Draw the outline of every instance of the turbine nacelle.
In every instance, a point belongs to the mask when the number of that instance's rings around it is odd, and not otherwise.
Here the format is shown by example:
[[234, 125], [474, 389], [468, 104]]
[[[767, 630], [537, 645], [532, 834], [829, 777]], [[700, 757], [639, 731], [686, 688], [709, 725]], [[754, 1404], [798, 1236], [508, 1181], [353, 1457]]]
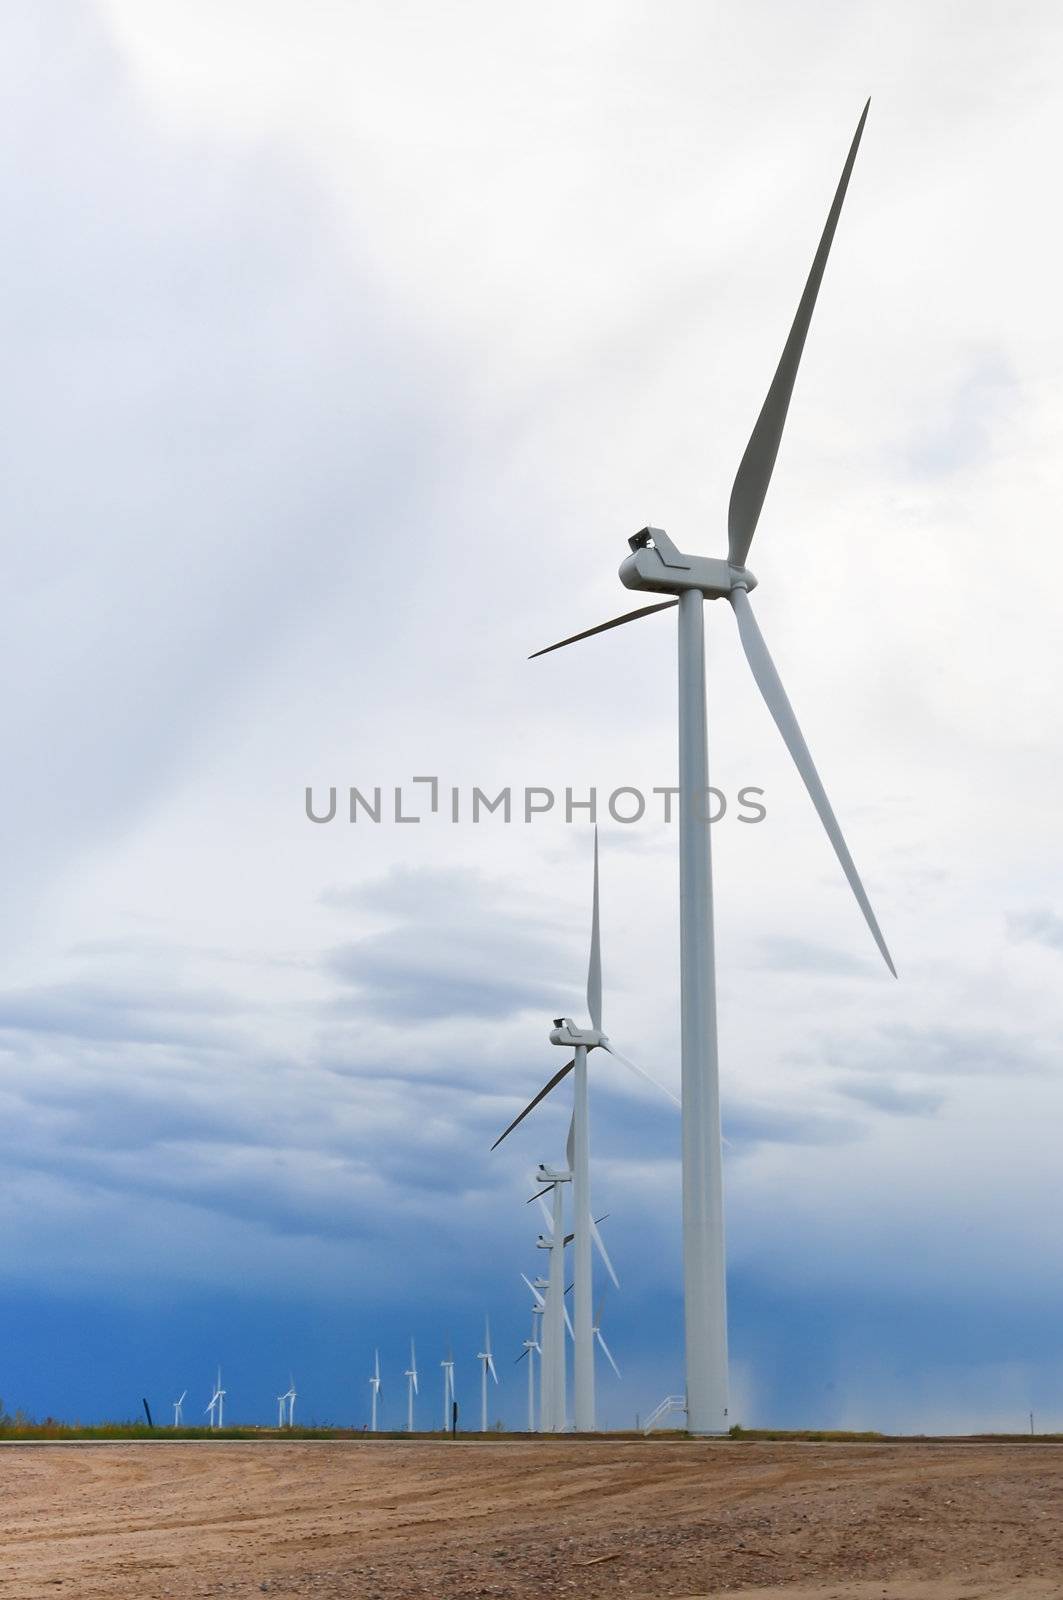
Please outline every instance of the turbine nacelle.
[[737, 587], [750, 591], [758, 584], [754, 574], [744, 567], [737, 567], [722, 559], [686, 555], [679, 551], [663, 530], [647, 527], [628, 540], [632, 553], [620, 564], [619, 575], [622, 583], [629, 589], [676, 595], [685, 590], [697, 590], [710, 599], [726, 597]]
[[554, 1019], [554, 1025], [549, 1035], [551, 1043], [568, 1048], [582, 1046], [591, 1049], [598, 1047], [606, 1042], [607, 1037], [601, 1030], [590, 1027], [585, 1029], [581, 1028], [570, 1018], [563, 1017]]

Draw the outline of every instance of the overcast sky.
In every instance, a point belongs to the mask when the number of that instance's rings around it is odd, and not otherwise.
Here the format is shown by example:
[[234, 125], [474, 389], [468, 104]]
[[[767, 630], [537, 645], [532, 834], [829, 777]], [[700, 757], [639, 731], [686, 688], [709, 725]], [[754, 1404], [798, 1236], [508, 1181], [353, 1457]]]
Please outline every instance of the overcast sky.
[[[591, 839], [586, 814], [469, 820], [471, 787], [609, 792], [674, 784], [674, 621], [665, 615], [529, 664], [531, 650], [630, 607], [615, 574], [631, 532], [655, 522], [685, 550], [723, 555], [729, 486], [785, 337], [862, 103], [873, 102], [751, 559], [758, 615], [896, 959], [889, 979], [741, 658], [730, 608], [708, 607], [710, 767], [729, 809], [714, 827], [735, 1419], [890, 1427], [1063, 1426], [1060, 1025], [1063, 1018], [1059, 599], [1063, 332], [1057, 195], [1063, 19], [1052, 4], [380, 5], [283, 0], [10, 0], [0, 22], [4, 395], [4, 916], [0, 925], [0, 1261], [12, 1323], [0, 1356], [0, 1396], [37, 1413], [113, 1415], [203, 1390], [221, 1359], [235, 1417], [267, 1419], [292, 1370], [305, 1416], [362, 1422], [377, 1342], [396, 1421], [409, 1333], [428, 1373], [453, 1336], [467, 1405], [485, 1311], [506, 1354], [498, 1413], [519, 1424], [527, 1296], [518, 1275], [537, 1266], [528, 1174], [564, 1144], [564, 1093], [491, 1157], [491, 1139], [561, 1062], [546, 1040], [551, 1017], [578, 1008], [586, 971]], [[678, 1124], [666, 1100], [594, 1058], [593, 1182], [623, 1286], [603, 1315], [625, 1382], [602, 1381], [603, 1418], [625, 1424], [681, 1385]], [[678, 1086], [677, 839], [656, 802], [638, 824], [601, 819], [605, 1026], [632, 1057]], [[383, 821], [345, 820], [348, 786], [383, 792]], [[335, 822], [307, 821], [305, 787], [341, 791]], [[766, 819], [743, 825], [736, 794], [762, 787]], [[396, 784], [421, 823], [394, 822]]]

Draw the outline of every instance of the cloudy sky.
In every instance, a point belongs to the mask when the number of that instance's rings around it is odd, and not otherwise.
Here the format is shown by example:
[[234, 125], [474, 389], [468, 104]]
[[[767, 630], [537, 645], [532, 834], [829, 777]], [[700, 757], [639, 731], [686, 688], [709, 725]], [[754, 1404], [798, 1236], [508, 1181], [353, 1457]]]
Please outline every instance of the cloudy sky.
[[[722, 555], [730, 484], [784, 339], [861, 105], [873, 104], [752, 558], [760, 618], [890, 943], [901, 977], [888, 978], [741, 659], [730, 610], [708, 608], [711, 763], [729, 811], [714, 827], [735, 1419], [898, 1428], [1063, 1425], [1063, 1244], [1059, 1233], [1063, 939], [1059, 600], [1063, 334], [1057, 206], [1062, 20], [1056, 6], [968, 4], [380, 5], [351, 0], [11, 0], [1, 21], [4, 395], [4, 916], [0, 925], [0, 1266], [6, 1291], [0, 1391], [8, 1407], [92, 1418], [202, 1395], [221, 1360], [234, 1418], [267, 1420], [292, 1371], [304, 1417], [362, 1422], [373, 1346], [381, 1345], [387, 1420], [399, 1420], [406, 1339], [414, 1333], [434, 1421], [437, 1363], [453, 1338], [460, 1400], [471, 1406], [482, 1315], [490, 1311], [504, 1380], [497, 1413], [519, 1424], [527, 1272], [537, 1267], [528, 1173], [561, 1152], [567, 1113], [559, 1098], [490, 1157], [491, 1139], [559, 1063], [546, 1038], [550, 1017], [578, 1007], [585, 972], [591, 841], [585, 812], [470, 821], [471, 787], [609, 792], [674, 784], [674, 623], [666, 616], [530, 664], [529, 651], [628, 607], [615, 573], [630, 533], [656, 522], [685, 549]], [[623, 1285], [602, 1316], [625, 1377], [601, 1382], [604, 1420], [628, 1424], [681, 1384], [678, 1124], [666, 1100], [594, 1060], [595, 1193]], [[656, 806], [636, 825], [601, 818], [606, 1028], [666, 1083], [678, 1085], [676, 836]], [[345, 820], [349, 786], [382, 791], [382, 822]], [[734, 797], [745, 784], [764, 789], [765, 821], [743, 826]], [[332, 824], [307, 821], [306, 786], [341, 797]], [[395, 786], [419, 823], [394, 821]]]

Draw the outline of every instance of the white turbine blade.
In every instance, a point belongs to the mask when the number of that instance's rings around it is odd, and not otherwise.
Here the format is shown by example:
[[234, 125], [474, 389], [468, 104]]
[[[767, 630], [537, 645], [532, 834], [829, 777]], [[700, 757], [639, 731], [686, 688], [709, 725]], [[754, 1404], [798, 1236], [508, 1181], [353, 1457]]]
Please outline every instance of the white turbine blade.
[[540, 1207], [543, 1214], [550, 1237], [553, 1237], [553, 1218], [550, 1210], [541, 1196], [537, 1197]]
[[621, 1376], [619, 1369], [600, 1331], [596, 1329], [596, 1337], [607, 1359], [612, 1367], [618, 1378]]
[[495, 1383], [497, 1385], [499, 1382], [492, 1355], [489, 1353], [487, 1356], [487, 1362], [488, 1368]]
[[575, 1146], [574, 1143], [575, 1127], [574, 1112], [570, 1120], [570, 1124], [566, 1141], [566, 1157], [568, 1168], [570, 1172], [574, 1169]]
[[728, 511], [729, 563], [743, 568], [772, 475], [808, 330], [868, 112], [869, 100], [862, 112], [801, 299], [772, 382], [741, 461], [732, 490]]
[[793, 759], [875, 941], [891, 974], [897, 976], [895, 967], [832, 808], [826, 794], [776, 669], [768, 651], [745, 590], [731, 590], [730, 598], [737, 620], [741, 641], [755, 681]]
[[671, 1100], [675, 1105], [681, 1107], [681, 1101], [673, 1092], [638, 1065], [619, 1052], [608, 1039], [602, 1041], [602, 1048], [637, 1075], [652, 1085]]
[[521, 1276], [527, 1287], [531, 1292], [537, 1303], [541, 1307], [545, 1307], [545, 1300], [543, 1296], [540, 1292], [526, 1275], [522, 1273]]
[[590, 1223], [592, 1238], [604, 1265], [615, 1287], [620, 1288], [619, 1281], [608, 1254], [596, 1223], [592, 1216]]
[[594, 837], [594, 863], [591, 943], [587, 987], [588, 1009], [592, 1027], [600, 1031], [602, 1027], [602, 979], [600, 939], [599, 892], [598, 831], [596, 825]]
[[489, 1318], [485, 1317], [485, 1351], [489, 1361], [491, 1356], [491, 1350], [490, 1331]]

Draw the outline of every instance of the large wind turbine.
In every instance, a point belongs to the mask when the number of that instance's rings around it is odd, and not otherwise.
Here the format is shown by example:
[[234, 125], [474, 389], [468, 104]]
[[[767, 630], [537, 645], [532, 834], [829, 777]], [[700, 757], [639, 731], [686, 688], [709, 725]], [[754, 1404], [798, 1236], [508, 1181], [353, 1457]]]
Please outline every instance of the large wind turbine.
[[378, 1348], [374, 1353], [374, 1371], [369, 1380], [371, 1391], [371, 1412], [370, 1431], [374, 1433], [377, 1431], [378, 1408], [378, 1397], [381, 1386], [379, 1354]]
[[410, 1349], [411, 1353], [409, 1368], [403, 1374], [407, 1378], [408, 1390], [408, 1407], [407, 1430], [411, 1435], [414, 1430], [414, 1398], [418, 1393], [418, 1377], [416, 1362], [414, 1341], [411, 1337]]
[[173, 1403], [174, 1413], [174, 1419], [173, 1426], [175, 1429], [183, 1426], [183, 1403], [187, 1395], [187, 1388], [178, 1399]]
[[495, 1385], [499, 1382], [492, 1355], [489, 1319], [485, 1317], [485, 1336], [484, 1347], [476, 1356], [481, 1365], [481, 1432], [486, 1433], [488, 1429], [487, 1377], [489, 1370]]
[[670, 596], [552, 645], [538, 655], [667, 608], [678, 607], [678, 708], [683, 1147], [683, 1238], [688, 1428], [695, 1433], [719, 1433], [728, 1427], [727, 1324], [710, 847], [704, 644], [704, 600], [726, 598], [734, 611], [743, 648], [756, 683], [796, 765], [874, 939], [891, 973], [896, 974], [887, 946], [751, 608], [748, 594], [757, 582], [745, 563], [771, 478], [808, 329], [867, 116], [869, 101], [861, 115], [783, 353], [738, 469], [728, 507], [728, 554], [726, 560], [684, 555], [661, 530], [646, 527], [629, 540], [631, 553], [620, 566], [620, 580], [627, 588]]
[[549, 1037], [552, 1043], [573, 1052], [573, 1056], [507, 1127], [491, 1148], [496, 1148], [551, 1091], [573, 1071], [573, 1112], [567, 1144], [567, 1158], [572, 1180], [575, 1348], [573, 1378], [574, 1421], [577, 1431], [590, 1432], [596, 1428], [593, 1314], [592, 1241], [598, 1248], [615, 1283], [616, 1277], [594, 1225], [591, 1209], [588, 1079], [588, 1053], [599, 1047], [678, 1103], [677, 1098], [642, 1069], [617, 1050], [603, 1030], [602, 973], [600, 927], [598, 838], [597, 827], [594, 834], [594, 862], [591, 931], [587, 986], [588, 1027], [579, 1027], [569, 1018], [557, 1018]]
[[[294, 1424], [294, 1406], [297, 1395], [294, 1384], [294, 1378], [290, 1376], [289, 1390], [283, 1395], [278, 1397], [280, 1410], [280, 1427], [286, 1426], [290, 1429]], [[287, 1421], [285, 1425], [284, 1412], [285, 1405], [287, 1409]]]

